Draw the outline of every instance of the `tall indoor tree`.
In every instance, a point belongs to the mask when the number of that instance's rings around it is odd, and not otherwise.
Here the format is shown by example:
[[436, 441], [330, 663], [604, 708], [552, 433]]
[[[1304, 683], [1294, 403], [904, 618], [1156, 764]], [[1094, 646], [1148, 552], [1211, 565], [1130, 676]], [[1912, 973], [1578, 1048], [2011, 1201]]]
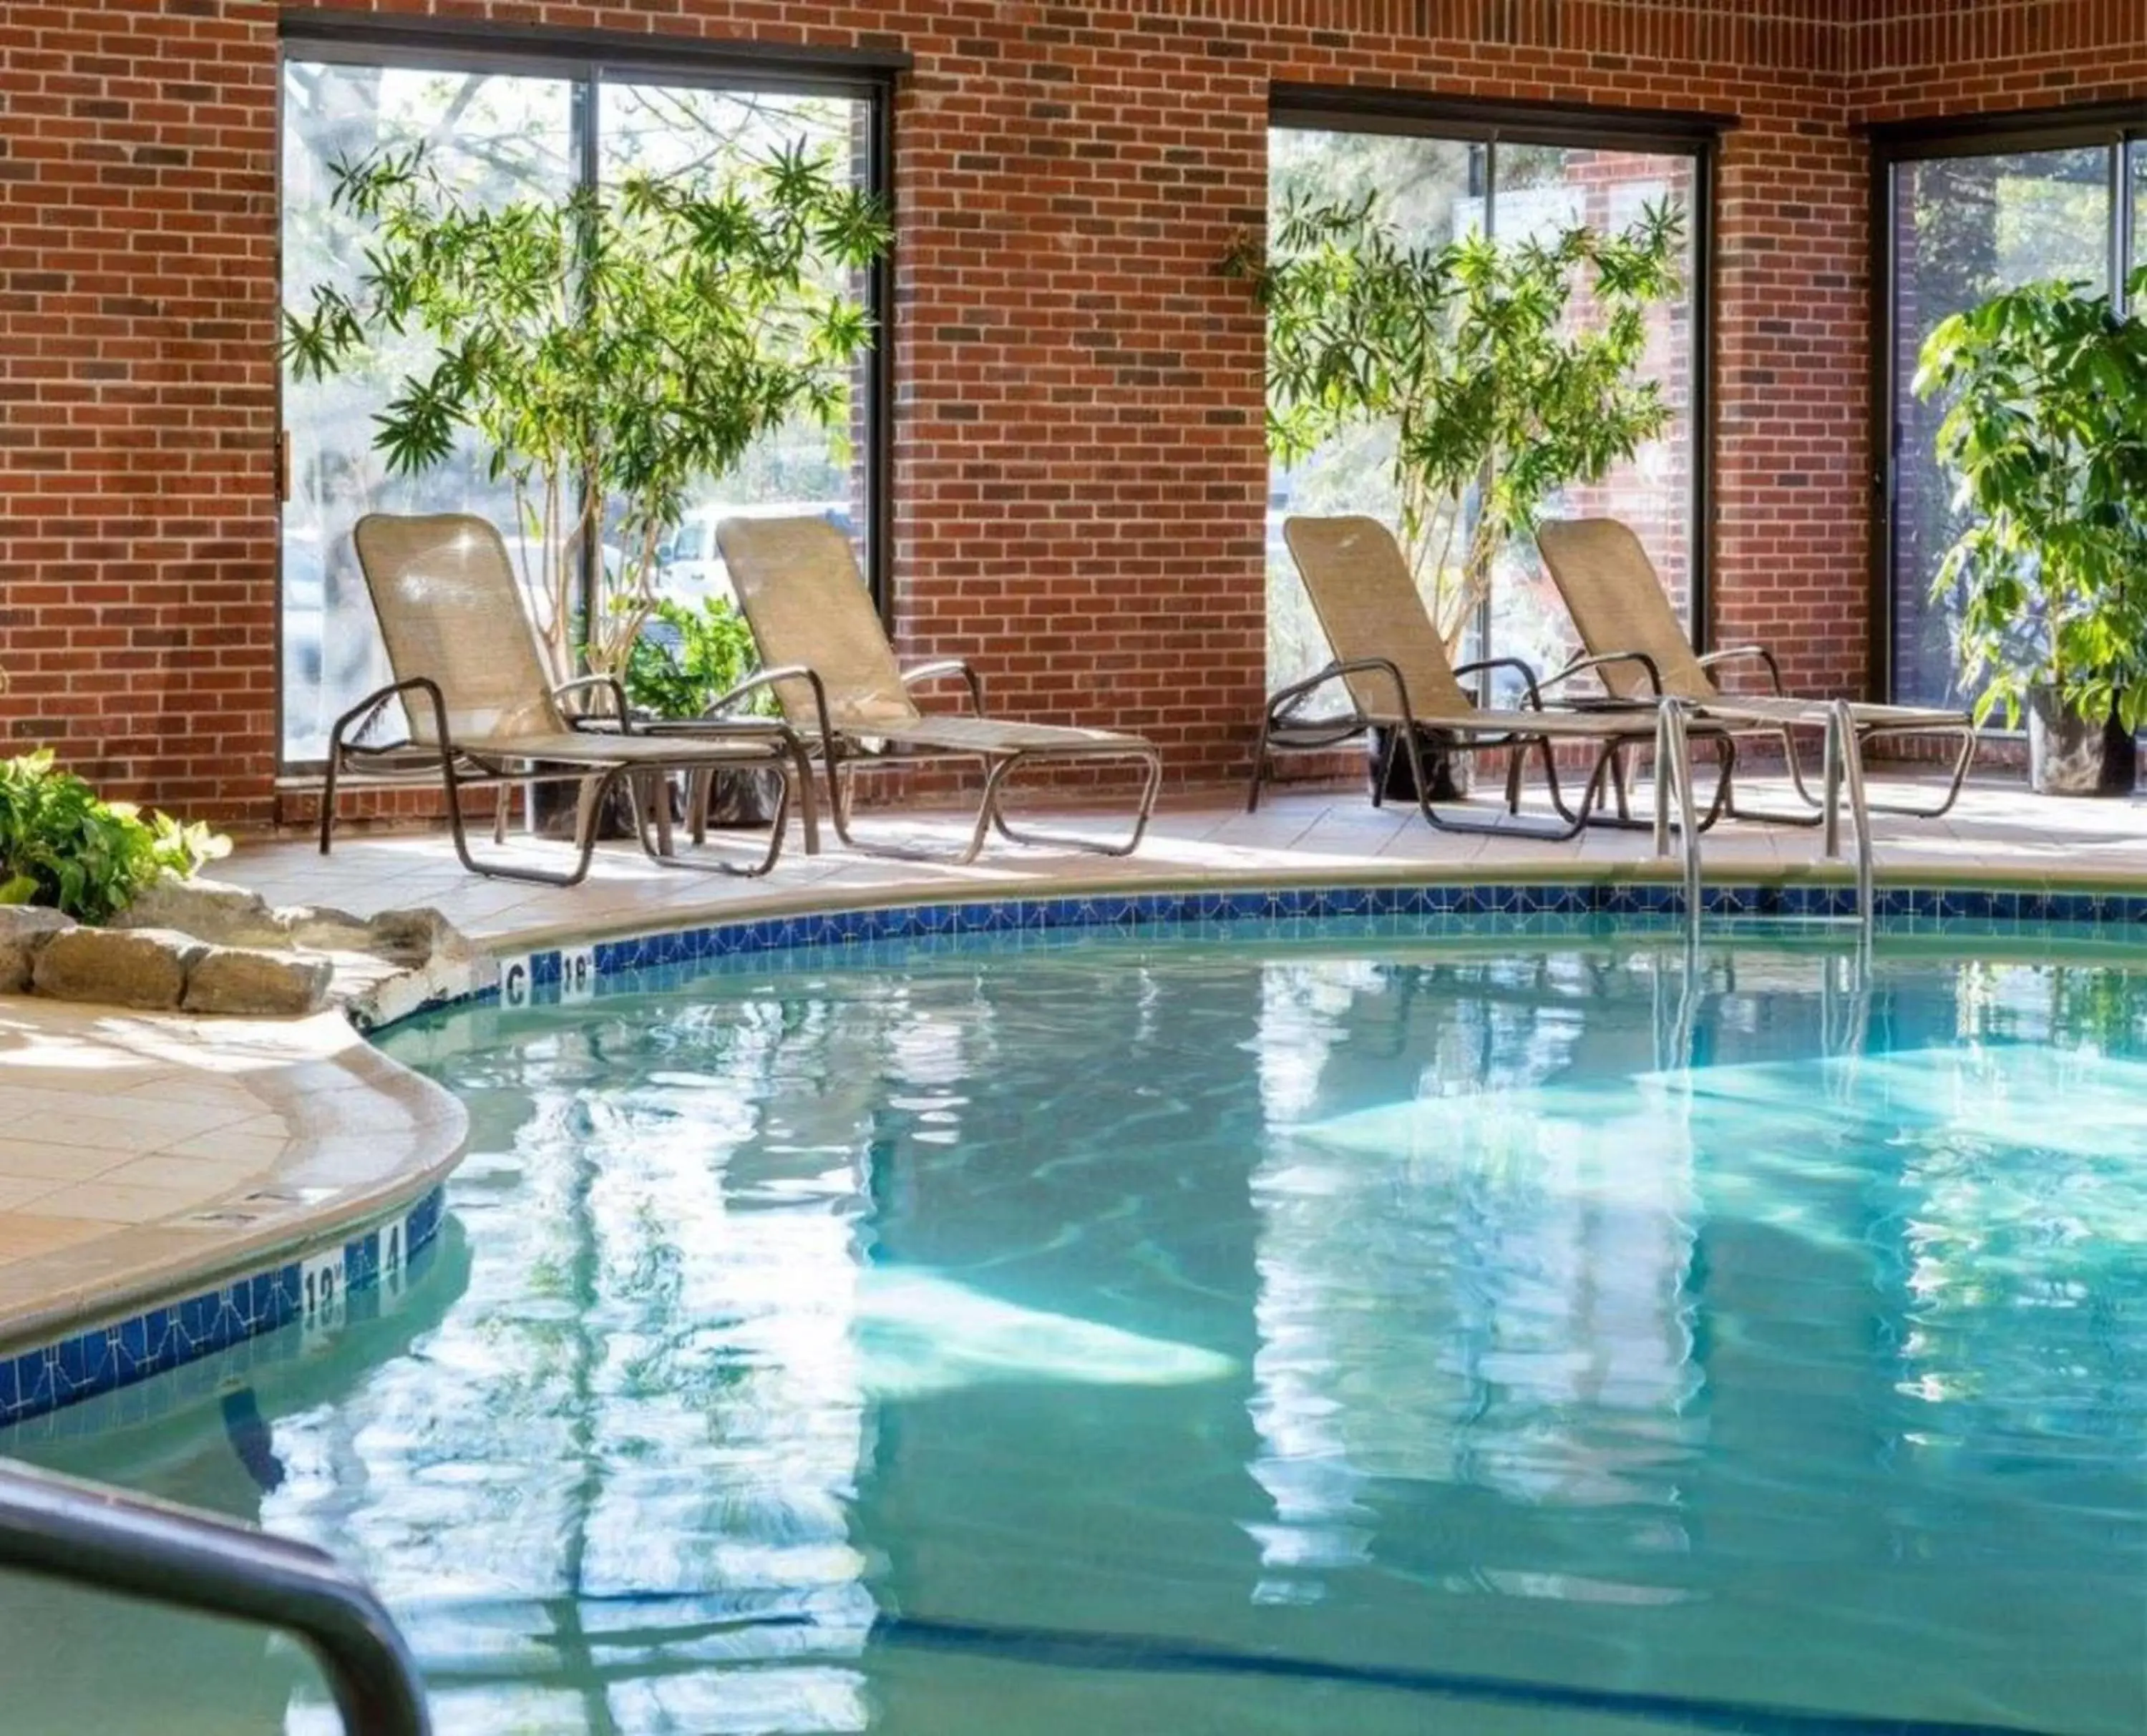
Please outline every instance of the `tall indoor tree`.
[[[1936, 457], [1954, 478], [1963, 528], [1940, 563], [1933, 593], [1959, 600], [1957, 651], [1964, 685], [1979, 688], [1978, 720], [2001, 708], [2011, 726], [2029, 713], [2034, 774], [2038, 788], [2130, 790], [2134, 735], [2147, 721], [2147, 322], [2082, 284], [2045, 281], [1999, 294], [1938, 324], [1923, 346], [1914, 389], [1948, 406], [1936, 433]], [[2147, 293], [2147, 268], [2127, 286], [2134, 308]], [[2111, 753], [2119, 763], [2106, 777], [2099, 763]]]
[[1353, 426], [1391, 424], [1401, 543], [1441, 632], [1455, 648], [1489, 592], [1495, 559], [1562, 486], [1598, 480], [1668, 426], [1673, 412], [1660, 383], [1637, 377], [1648, 341], [1648, 309], [1676, 293], [1684, 216], [1669, 203], [1649, 206], [1634, 223], [1613, 233], [1577, 224], [1544, 241], [1497, 242], [1477, 231], [1442, 245], [1409, 246], [1367, 198], [1348, 203], [1293, 203], [1263, 249], [1249, 238], [1233, 251], [1225, 268], [1252, 281], [1268, 320], [1269, 444], [1283, 463], [1295, 463]]
[[[283, 356], [297, 378], [318, 378], [356, 365], [387, 334], [422, 333], [437, 347], [429, 365], [403, 375], [377, 422], [376, 442], [391, 473], [412, 473], [448, 459], [465, 428], [486, 448], [492, 477], [510, 483], [523, 533], [523, 588], [556, 675], [621, 671], [658, 601], [654, 583], [658, 545], [697, 481], [732, 468], [758, 438], [803, 413], [843, 435], [853, 366], [873, 340], [870, 313], [844, 287], [892, 244], [884, 202], [842, 176], [832, 154], [799, 144], [776, 149], [716, 183], [633, 173], [613, 186], [481, 205], [434, 173], [420, 148], [337, 164], [334, 198], [374, 232], [355, 290], [317, 286], [307, 308], [283, 312]], [[584, 551], [608, 549], [596, 567], [594, 609], [580, 607]]]

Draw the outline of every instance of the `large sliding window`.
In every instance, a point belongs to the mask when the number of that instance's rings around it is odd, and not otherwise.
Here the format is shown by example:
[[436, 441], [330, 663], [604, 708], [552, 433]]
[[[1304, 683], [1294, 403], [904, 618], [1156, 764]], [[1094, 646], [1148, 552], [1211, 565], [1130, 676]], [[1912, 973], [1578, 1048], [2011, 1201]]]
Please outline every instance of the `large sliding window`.
[[[1670, 202], [1687, 218], [1679, 294], [1650, 313], [1644, 372], [1664, 384], [1674, 415], [1664, 433], [1596, 484], [1569, 488], [1551, 507], [1559, 516], [1615, 516], [1634, 527], [1695, 638], [1704, 622], [1705, 373], [1712, 147], [1720, 123], [1702, 118], [1515, 111], [1301, 89], [1277, 92], [1270, 120], [1269, 217], [1296, 198], [1325, 203], [1364, 199], [1417, 244], [1439, 244], [1473, 230], [1515, 243], [1577, 225], [1622, 228], [1651, 203]], [[1389, 473], [1393, 431], [1368, 428], [1337, 439], [1296, 465], [1270, 472], [1268, 534], [1269, 675], [1273, 686], [1314, 673], [1330, 655], [1281, 538], [1289, 515], [1364, 512], [1394, 524], [1399, 508]], [[1518, 656], [1548, 674], [1578, 649], [1577, 638], [1530, 546], [1514, 546], [1502, 558], [1489, 600], [1469, 638], [1471, 655]], [[1576, 321], [1593, 317], [1584, 293], [1571, 311]]]
[[1944, 555], [1963, 528], [1934, 449], [1944, 404], [1919, 401], [1911, 388], [1922, 344], [1940, 321], [2004, 289], [2054, 278], [2117, 291], [2140, 254], [2147, 195], [2147, 105], [2129, 113], [1934, 126], [1879, 134], [1877, 142], [1878, 330], [1880, 473], [1878, 476], [1879, 689], [1899, 703], [1939, 704], [1972, 700], [1957, 688], [1958, 603], [1934, 589]]
[[[332, 203], [337, 163], [422, 145], [437, 170], [473, 199], [555, 198], [637, 172], [715, 179], [743, 162], [796, 141], [833, 152], [861, 185], [887, 188], [887, 68], [839, 62], [826, 65], [651, 48], [648, 42], [577, 35], [353, 31], [348, 25], [286, 37], [282, 89], [282, 287], [286, 306], [303, 306], [318, 283], [354, 288], [368, 234], [363, 222]], [[491, 518], [513, 544], [522, 537], [508, 484], [488, 478], [485, 453], [467, 437], [449, 461], [414, 476], [391, 477], [373, 444], [374, 421], [397, 380], [428, 361], [428, 348], [418, 341], [383, 348], [362, 366], [320, 383], [283, 380], [284, 480], [281, 594], [281, 760], [291, 770], [320, 761], [333, 718], [386, 679], [384, 657], [351, 543], [351, 527], [366, 512], [470, 511]], [[856, 370], [847, 426], [830, 431], [805, 418], [764, 439], [729, 473], [701, 478], [687, 513], [659, 545], [658, 590], [683, 602], [728, 594], [713, 528], [728, 513], [817, 513], [850, 531], [877, 593], [883, 593], [886, 281], [878, 271], [838, 287], [870, 303], [883, 328], [879, 351]]]

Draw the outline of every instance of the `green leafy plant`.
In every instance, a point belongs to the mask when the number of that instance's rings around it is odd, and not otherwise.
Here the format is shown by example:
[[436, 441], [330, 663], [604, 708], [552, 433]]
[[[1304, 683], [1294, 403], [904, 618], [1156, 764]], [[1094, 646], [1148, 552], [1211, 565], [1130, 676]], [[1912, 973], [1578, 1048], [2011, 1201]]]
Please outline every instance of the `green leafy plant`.
[[[833, 156], [798, 145], [769, 154], [718, 185], [631, 174], [613, 187], [484, 207], [456, 191], [414, 149], [336, 164], [333, 200], [374, 227], [357, 293], [318, 286], [307, 310], [283, 312], [283, 357], [297, 379], [317, 379], [358, 363], [384, 335], [421, 332], [438, 347], [429, 371], [408, 374], [380, 416], [375, 442], [392, 473], [415, 472], [447, 459], [466, 428], [488, 449], [492, 477], [511, 483], [524, 535], [524, 583], [538, 633], [563, 680], [578, 645], [596, 672], [623, 671], [657, 602], [653, 583], [658, 543], [683, 512], [690, 486], [733, 467], [758, 438], [802, 414], [837, 431], [846, 426], [850, 368], [872, 340], [866, 308], [831, 284], [870, 265], [892, 242], [883, 204], [839, 175]], [[615, 533], [622, 553], [603, 560], [594, 618], [577, 618], [583, 549], [605, 547]]]
[[[1489, 591], [1494, 561], [1511, 538], [1529, 532], [1545, 503], [1563, 485], [1597, 480], [1667, 426], [1672, 412], [1659, 383], [1634, 378], [1646, 348], [1648, 308], [1676, 293], [1684, 216], [1669, 203], [1649, 206], [1635, 223], [1613, 234], [1577, 225], [1544, 242], [1497, 243], [1478, 232], [1439, 247], [1409, 247], [1392, 225], [1374, 218], [1371, 197], [1345, 205], [1294, 203], [1284, 210], [1265, 252], [1249, 237], [1232, 251], [1224, 269], [1252, 282], [1268, 318], [1269, 445], [1284, 463], [1297, 463], [1344, 429], [1371, 423], [1394, 428], [1394, 477], [1400, 500], [1399, 540], [1442, 633], [1454, 647]], [[1574, 305], [1584, 288], [1594, 309], [1584, 320]]]
[[[2013, 726], [2031, 688], [2052, 689], [2076, 716], [2094, 723], [2115, 713], [2128, 730], [2147, 722], [2147, 321], [2117, 313], [2109, 298], [2078, 283], [2041, 283], [2007, 292], [1939, 323], [1923, 345], [1913, 386], [1920, 397], [1951, 399], [1936, 435], [1937, 457], [1956, 480], [1955, 505], [1969, 520], [1940, 563], [1934, 594], [1957, 596], [1961, 616], [1956, 648], [1965, 685], [1979, 686], [1978, 721], [2001, 705]], [[2134, 302], [2147, 293], [2147, 268], [2129, 284]]]
[[[759, 667], [758, 651], [748, 625], [728, 598], [705, 598], [697, 609], [668, 599], [656, 605], [653, 618], [671, 630], [669, 634], [644, 633], [632, 648], [622, 678], [629, 701], [635, 708], [668, 718], [696, 718]], [[773, 696], [763, 689], [748, 709], [766, 712], [773, 710]]]
[[228, 838], [159, 813], [144, 819], [133, 803], [104, 802], [80, 777], [56, 769], [52, 753], [42, 752], [0, 762], [0, 903], [48, 905], [86, 922], [103, 922], [119, 912], [167, 868], [186, 878], [230, 850]]

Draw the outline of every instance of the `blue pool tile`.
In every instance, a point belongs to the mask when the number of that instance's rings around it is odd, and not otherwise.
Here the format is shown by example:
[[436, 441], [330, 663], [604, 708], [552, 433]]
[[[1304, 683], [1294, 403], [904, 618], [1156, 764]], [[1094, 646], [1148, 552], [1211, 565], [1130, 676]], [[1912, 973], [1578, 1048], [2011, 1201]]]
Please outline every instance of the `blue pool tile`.
[[113, 1329], [114, 1349], [123, 1376], [135, 1376], [153, 1368], [149, 1318], [138, 1314], [122, 1323]]
[[175, 1333], [183, 1354], [196, 1354], [209, 1340], [215, 1313], [215, 1298], [212, 1295], [198, 1295], [182, 1300], [174, 1311]]
[[73, 1335], [51, 1348], [50, 1357], [58, 1389], [71, 1398], [85, 1394], [93, 1384], [97, 1365], [108, 1354], [108, 1341], [100, 1331], [93, 1336], [83, 1334]]
[[53, 1371], [48, 1351], [41, 1349], [23, 1353], [13, 1360], [18, 1393], [18, 1414], [38, 1415], [52, 1408], [55, 1401], [55, 1385]]

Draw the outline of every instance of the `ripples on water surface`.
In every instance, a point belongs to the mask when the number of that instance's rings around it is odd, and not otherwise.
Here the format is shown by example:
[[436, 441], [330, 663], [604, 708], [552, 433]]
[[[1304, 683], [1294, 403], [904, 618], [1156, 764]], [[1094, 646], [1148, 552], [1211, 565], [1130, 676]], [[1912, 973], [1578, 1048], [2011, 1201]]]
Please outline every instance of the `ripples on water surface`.
[[[398, 1331], [256, 1372], [250, 1397], [85, 1440], [18, 1441], [13, 1451], [248, 1515], [353, 1558], [404, 1617], [448, 1733], [853, 1731], [973, 1733], [1875, 1731], [1900, 1720], [2113, 1736], [2147, 1729], [2147, 993], [2115, 969], [1882, 961], [1874, 990], [1851, 993], [1844, 960], [1759, 943], [1709, 956], [1695, 994], [1676, 951], [1609, 938], [1439, 950], [1340, 925], [1239, 943], [1101, 942], [1022, 955], [887, 953], [887, 964], [710, 976], [582, 1008], [456, 1013], [390, 1040], [468, 1102], [473, 1153], [450, 1191], [458, 1236]], [[209, 1698], [276, 1727], [292, 1673], [238, 1637], [192, 1648]], [[99, 1691], [170, 1673], [153, 1624], [98, 1651]], [[16, 1633], [62, 1657], [85, 1640], [63, 1609]], [[328, 1728], [304, 1689], [291, 1728]]]

